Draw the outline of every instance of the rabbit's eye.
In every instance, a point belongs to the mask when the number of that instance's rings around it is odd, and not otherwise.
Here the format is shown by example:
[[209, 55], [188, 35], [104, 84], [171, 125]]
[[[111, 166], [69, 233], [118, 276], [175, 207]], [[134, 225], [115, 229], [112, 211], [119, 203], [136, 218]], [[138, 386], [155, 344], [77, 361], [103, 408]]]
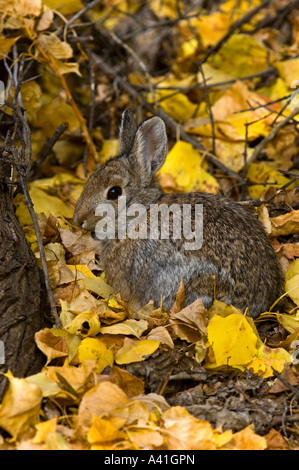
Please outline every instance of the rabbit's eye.
[[122, 188], [119, 186], [114, 186], [110, 188], [107, 193], [107, 199], [110, 200], [114, 200], [121, 196], [122, 194]]

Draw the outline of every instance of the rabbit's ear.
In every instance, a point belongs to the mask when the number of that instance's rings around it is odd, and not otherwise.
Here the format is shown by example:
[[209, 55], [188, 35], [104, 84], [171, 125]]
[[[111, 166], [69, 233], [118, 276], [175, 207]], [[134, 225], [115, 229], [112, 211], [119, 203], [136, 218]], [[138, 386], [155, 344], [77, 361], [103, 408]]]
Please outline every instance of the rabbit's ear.
[[165, 160], [167, 153], [167, 137], [165, 125], [162, 119], [156, 116], [143, 122], [138, 128], [134, 140], [133, 146], [129, 156], [129, 158], [132, 162], [136, 173], [139, 174], [144, 182], [149, 182], [154, 174], [161, 168]]
[[126, 109], [122, 114], [122, 118], [120, 128], [120, 154], [129, 153], [132, 147], [137, 128], [133, 115], [130, 109]]

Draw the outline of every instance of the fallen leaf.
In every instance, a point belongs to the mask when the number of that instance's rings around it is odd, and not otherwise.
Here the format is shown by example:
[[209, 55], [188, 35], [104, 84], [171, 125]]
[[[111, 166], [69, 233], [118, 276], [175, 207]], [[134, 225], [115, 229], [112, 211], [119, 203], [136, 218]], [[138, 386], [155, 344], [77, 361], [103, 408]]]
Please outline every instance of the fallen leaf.
[[111, 350], [107, 349], [104, 343], [102, 343], [100, 339], [96, 338], [84, 338], [78, 348], [78, 359], [80, 364], [82, 364], [87, 360], [92, 360], [96, 361], [97, 368], [95, 372], [100, 373], [109, 365], [111, 366], [113, 363], [113, 354]]
[[38, 386], [31, 384], [25, 379], [15, 378], [10, 372], [5, 375], [9, 381], [9, 387], [3, 398], [3, 400], [0, 406], [0, 427], [5, 430], [15, 439], [17, 438], [19, 434], [27, 430], [30, 426], [34, 425], [38, 421], [42, 399], [42, 392]]
[[108, 382], [102, 382], [89, 390], [84, 395], [79, 406], [77, 423], [76, 428], [77, 432], [84, 437], [86, 437], [92, 423], [92, 416], [95, 415], [102, 418], [129, 404], [129, 400], [124, 392], [115, 384]]
[[118, 364], [128, 364], [134, 362], [139, 362], [145, 360], [148, 355], [152, 354], [156, 351], [159, 346], [160, 342], [156, 340], [140, 340], [138, 341], [134, 340], [126, 339], [123, 346], [115, 355], [115, 362]]
[[102, 327], [100, 331], [104, 334], [118, 334], [131, 335], [135, 336], [139, 339], [142, 334], [148, 327], [148, 322], [144, 320], [127, 319], [123, 322], [120, 322], [110, 326]]
[[65, 338], [68, 333], [62, 329], [48, 328], [44, 328], [35, 334], [35, 340], [38, 347], [47, 357], [47, 364], [49, 364], [53, 359], [62, 357], [66, 357], [68, 354], [67, 344]]
[[[248, 322], [245, 316], [238, 314], [232, 314], [224, 318], [218, 315], [215, 316], [211, 319], [207, 329], [209, 344], [210, 342], [215, 358], [215, 367], [224, 366], [230, 366], [238, 368], [242, 370], [253, 360], [257, 353], [257, 343], [258, 339], [250, 324]], [[207, 365], [211, 368], [211, 363]]]

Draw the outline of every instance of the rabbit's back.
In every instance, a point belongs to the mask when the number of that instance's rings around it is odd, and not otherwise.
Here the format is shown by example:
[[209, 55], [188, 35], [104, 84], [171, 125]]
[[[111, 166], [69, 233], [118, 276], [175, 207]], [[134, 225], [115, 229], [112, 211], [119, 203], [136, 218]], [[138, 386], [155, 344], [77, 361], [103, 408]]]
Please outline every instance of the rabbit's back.
[[[262, 225], [252, 213], [230, 199], [206, 193], [164, 194], [157, 203], [158, 206], [164, 205], [171, 207], [179, 202], [178, 206], [182, 209], [184, 205], [192, 207], [191, 230], [195, 231], [196, 225], [194, 207], [202, 205], [203, 210], [202, 229], [202, 246], [198, 249], [186, 249], [186, 238], [173, 239], [172, 213], [170, 212], [169, 239], [151, 239], [149, 230], [147, 239], [133, 240], [129, 238], [122, 240], [111, 240], [104, 250], [104, 268], [109, 281], [133, 307], [139, 308], [152, 298], [158, 306], [163, 294], [163, 303], [166, 308], [170, 308], [175, 298], [175, 294], [182, 276], [185, 287], [187, 305], [200, 296], [207, 308], [212, 304], [214, 297], [244, 310], [248, 307], [251, 316], [256, 317], [262, 312], [268, 309], [282, 293], [283, 285], [281, 267]], [[147, 215], [148, 226], [152, 223], [149, 209]]]

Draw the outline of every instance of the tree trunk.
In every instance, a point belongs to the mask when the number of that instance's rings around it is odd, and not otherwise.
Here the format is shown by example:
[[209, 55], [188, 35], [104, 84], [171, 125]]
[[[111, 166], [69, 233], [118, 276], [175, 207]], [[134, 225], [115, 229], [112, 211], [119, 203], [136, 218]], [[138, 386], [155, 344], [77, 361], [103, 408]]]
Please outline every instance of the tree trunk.
[[[10, 174], [11, 165], [3, 163], [0, 159], [0, 371], [5, 373], [8, 369], [17, 377], [24, 377], [39, 371], [43, 365], [44, 357], [35, 344], [34, 336], [36, 331], [40, 330], [46, 323], [44, 315], [45, 299], [45, 292], [41, 275], [34, 256], [27, 242], [23, 232], [15, 215], [13, 205], [6, 182]], [[7, 384], [7, 379], [0, 375], [0, 402]]]

